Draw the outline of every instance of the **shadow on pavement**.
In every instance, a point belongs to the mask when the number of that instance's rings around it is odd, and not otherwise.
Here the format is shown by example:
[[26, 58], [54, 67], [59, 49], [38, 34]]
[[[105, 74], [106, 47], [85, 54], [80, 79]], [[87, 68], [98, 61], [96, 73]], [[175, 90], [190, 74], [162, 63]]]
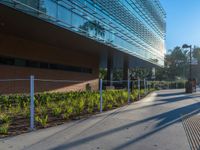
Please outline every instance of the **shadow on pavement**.
[[171, 93], [159, 94], [156, 96], [160, 97], [163, 97], [174, 96], [186, 94], [186, 93], [182, 91], [181, 92]]
[[[62, 150], [67, 149], [74, 148], [85, 143], [90, 142], [117, 132], [125, 130], [125, 129], [133, 127], [149, 121], [154, 121], [158, 122], [154, 128], [149, 132], [135, 138], [114, 148], [115, 150], [119, 150], [127, 147], [143, 139], [144, 139], [153, 134], [173, 124], [181, 121], [182, 117], [181, 118], [182, 115], [190, 113], [192, 115], [196, 114], [200, 112], [200, 102], [199, 102], [192, 104], [166, 112], [141, 120], [137, 121], [115, 128], [105, 131], [101, 132], [76, 140], [69, 143], [63, 144], [56, 147], [50, 150]], [[185, 98], [183, 97], [174, 98], [174, 100], [168, 99], [170, 98], [164, 99], [163, 98], [164, 103], [175, 102], [183, 100], [190, 98], [186, 96]], [[170, 95], [171, 94], [165, 94], [166, 97]]]
[[[196, 98], [200, 97], [200, 95], [198, 96], [188, 96], [190, 95], [186, 96], [182, 95], [184, 96], [173, 98], [166, 98], [158, 100], [156, 100], [156, 102], [160, 102], [161, 103], [152, 104], [145, 106], [133, 109], [136, 110], [144, 109], [157, 106], [162, 105], [164, 105], [170, 103], [174, 103], [182, 101], [190, 100], [192, 98]], [[118, 113], [124, 113], [129, 112], [134, 110], [130, 109], [129, 110], [125, 110], [117, 112]]]

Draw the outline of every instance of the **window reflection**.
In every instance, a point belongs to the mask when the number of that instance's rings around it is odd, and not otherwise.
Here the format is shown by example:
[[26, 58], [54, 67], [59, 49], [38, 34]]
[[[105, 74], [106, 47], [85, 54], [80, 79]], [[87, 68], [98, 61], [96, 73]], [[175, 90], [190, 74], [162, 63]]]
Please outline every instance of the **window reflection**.
[[[156, 11], [157, 7], [153, 2], [148, 1], [142, 2], [142, 4], [140, 0], [127, 0], [125, 1], [121, 0], [117, 1], [103, 0], [39, 0], [16, 0], [15, 3], [11, 0], [1, 0], [0, 2], [30, 14], [38, 17], [52, 22], [61, 26], [82, 34], [88, 36], [92, 37], [97, 40], [102, 41], [117, 48], [120, 48], [120, 50], [129, 51], [137, 54], [144, 58], [142, 59], [147, 59], [155, 63], [163, 63], [163, 58], [162, 54], [164, 49], [164, 29], [165, 23], [164, 19], [164, 14], [159, 14], [160, 12]], [[152, 25], [146, 26], [146, 25], [150, 20]], [[146, 16], [146, 20], [142, 22], [141, 20]], [[130, 1], [132, 1], [132, 5], [128, 5]], [[136, 3], [138, 7], [134, 7]], [[151, 30], [148, 28], [151, 27]]]
[[95, 20], [91, 21], [87, 21], [81, 25], [79, 26], [80, 30], [80, 32], [82, 32], [86, 34], [87, 34], [100, 38], [104, 38], [105, 34], [105, 29], [101, 24], [101, 23]]

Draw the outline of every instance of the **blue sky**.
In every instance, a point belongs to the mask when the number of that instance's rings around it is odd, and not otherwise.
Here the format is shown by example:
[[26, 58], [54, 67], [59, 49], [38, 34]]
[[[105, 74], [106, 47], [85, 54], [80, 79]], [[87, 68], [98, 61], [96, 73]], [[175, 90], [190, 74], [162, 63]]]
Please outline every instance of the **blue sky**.
[[193, 45], [200, 46], [200, 0], [160, 0], [161, 3], [165, 10], [167, 14], [167, 32], [166, 45], [166, 49], [172, 49], [176, 46], [182, 46], [184, 43]]

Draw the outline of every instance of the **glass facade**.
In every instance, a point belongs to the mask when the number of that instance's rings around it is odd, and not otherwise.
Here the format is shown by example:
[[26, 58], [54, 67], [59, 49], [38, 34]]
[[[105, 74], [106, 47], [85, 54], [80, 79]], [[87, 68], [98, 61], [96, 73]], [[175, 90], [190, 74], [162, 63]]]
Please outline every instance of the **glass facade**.
[[164, 66], [164, 54], [165, 48], [164, 44], [165, 38], [165, 13], [158, 0], [0, 0], [0, 2], [6, 5], [34, 16], [82, 35], [97, 41], [115, 48], [121, 51], [137, 57], [155, 64], [160, 66]]
[[92, 70], [91, 68], [81, 67], [74, 66], [70, 66], [59, 64], [44, 62], [35, 61], [26, 59], [16, 58], [12, 57], [8, 57], [2, 56], [0, 54], [0, 65], [6, 65], [22, 67], [39, 68], [45, 69], [56, 70], [69, 71], [73, 72], [86, 73], [92, 74]]

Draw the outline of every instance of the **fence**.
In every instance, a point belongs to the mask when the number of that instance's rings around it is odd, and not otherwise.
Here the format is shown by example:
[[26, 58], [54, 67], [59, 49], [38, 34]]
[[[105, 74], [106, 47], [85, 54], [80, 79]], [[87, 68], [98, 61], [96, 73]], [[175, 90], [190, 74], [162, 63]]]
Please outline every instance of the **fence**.
[[99, 112], [101, 112], [115, 108], [132, 102], [139, 99], [144, 96], [154, 88], [157, 86], [154, 82], [145, 80], [123, 80], [119, 81], [97, 80], [84, 81], [76, 80], [60, 80], [38, 79], [33, 76], [27, 79], [8, 79], [0, 80], [0, 137], [6, 134], [15, 135], [19, 133], [25, 132], [36, 129], [41, 128], [52, 126], [56, 124], [61, 124], [67, 120], [74, 119], [79, 119], [82, 117]]

